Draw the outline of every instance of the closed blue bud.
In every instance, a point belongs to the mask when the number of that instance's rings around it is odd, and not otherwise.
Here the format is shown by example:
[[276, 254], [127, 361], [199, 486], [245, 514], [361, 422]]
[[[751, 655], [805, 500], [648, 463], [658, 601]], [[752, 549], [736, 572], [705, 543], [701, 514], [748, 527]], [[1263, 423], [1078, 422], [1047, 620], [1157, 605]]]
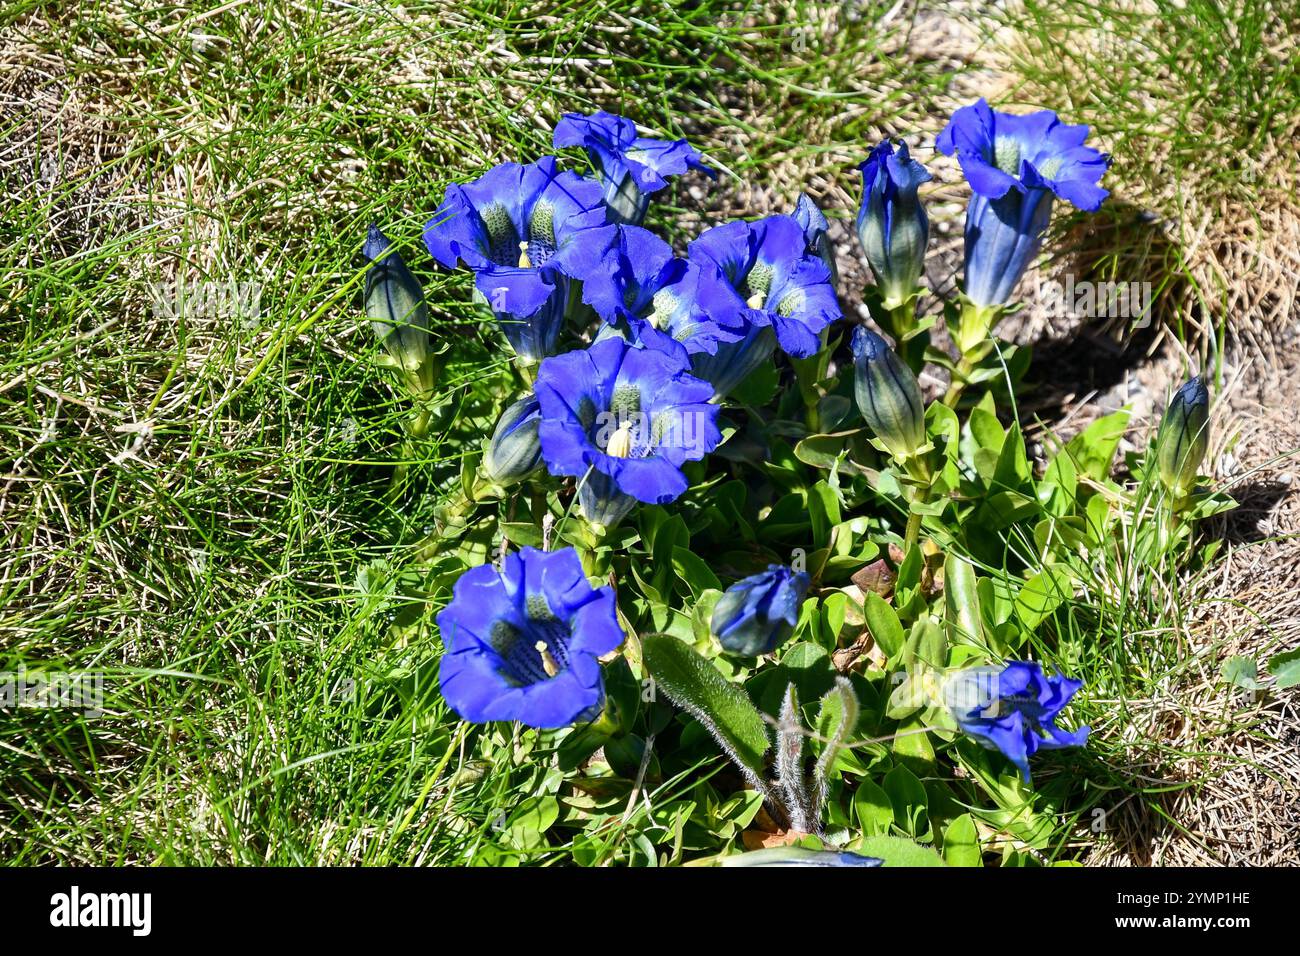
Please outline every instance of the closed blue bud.
[[808, 575], [774, 563], [764, 572], [747, 577], [728, 588], [716, 604], [711, 620], [711, 630], [726, 650], [737, 655], [752, 656], [771, 653], [789, 639], [798, 620], [799, 611], [810, 582]]
[[936, 140], [936, 148], [946, 155], [956, 155], [973, 192], [966, 215], [964, 293], [969, 300], [982, 308], [1008, 304], [1021, 277], [1038, 253], [1050, 218], [1054, 198], [1059, 197], [1086, 211], [1095, 212], [1109, 193], [1097, 184], [1108, 166], [1108, 157], [1083, 144], [1089, 127], [1061, 123], [1054, 112], [1046, 110], [1022, 116], [993, 111], [984, 99], [958, 110]]
[[923, 165], [910, 158], [907, 145], [900, 142], [895, 153], [894, 145], [886, 139], [873, 149], [868, 159], [859, 166], [863, 176], [863, 194], [857, 219], [858, 235], [887, 309], [893, 309], [904, 303], [919, 290], [919, 280], [924, 269], [929, 230], [928, 218], [917, 193], [919, 186], [933, 178]]
[[896, 459], [903, 460], [912, 457], [925, 442], [925, 413], [920, 387], [913, 372], [878, 334], [862, 326], [855, 329], [851, 342], [855, 365], [855, 397], [861, 413], [876, 437]]
[[433, 384], [428, 311], [422, 288], [391, 243], [376, 225], [371, 224], [362, 252], [373, 263], [366, 273], [364, 295], [366, 312], [376, 335], [392, 359], [423, 392], [432, 390]]
[[1040, 664], [1032, 662], [1011, 662], [1001, 669], [994, 667], [974, 667], [956, 671], [948, 677], [943, 686], [944, 702], [961, 730], [987, 748], [999, 750], [1018, 768], [1027, 783], [1030, 778], [1028, 758], [1039, 750], [1085, 745], [1090, 729], [1085, 726], [1074, 732], [1059, 729], [1054, 722], [1073, 696], [1082, 686], [1082, 682], [1059, 675], [1045, 675]]
[[1168, 490], [1177, 497], [1185, 495], [1194, 488], [1197, 475], [1206, 453], [1208, 445], [1209, 392], [1200, 378], [1196, 377], [1185, 383], [1174, 395], [1164, 415], [1156, 440], [1156, 459], [1159, 476]]
[[540, 406], [536, 398], [530, 395], [515, 402], [504, 411], [489, 442], [482, 461], [482, 470], [485, 477], [494, 484], [504, 487], [519, 482], [541, 467], [541, 448], [538, 432], [541, 416]]

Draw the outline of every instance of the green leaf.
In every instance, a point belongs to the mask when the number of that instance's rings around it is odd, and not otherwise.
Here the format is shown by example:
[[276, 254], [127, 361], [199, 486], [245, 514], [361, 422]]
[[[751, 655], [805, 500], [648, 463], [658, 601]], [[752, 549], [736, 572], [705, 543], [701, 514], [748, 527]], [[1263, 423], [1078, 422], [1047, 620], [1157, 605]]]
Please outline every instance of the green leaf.
[[828, 470], [835, 468], [838, 460], [848, 446], [848, 434], [816, 434], [808, 436], [797, 443], [794, 450], [795, 456], [802, 462], [813, 467]]
[[643, 638], [644, 663], [656, 684], [675, 703], [689, 713], [707, 729], [731, 759], [736, 762], [752, 783], [757, 780], [763, 790], [764, 756], [771, 745], [765, 722], [743, 689], [726, 681], [714, 666], [681, 641], [668, 635], [652, 634]]
[[519, 848], [526, 848], [538, 846], [543, 842], [542, 835], [558, 820], [559, 810], [557, 799], [552, 796], [535, 796], [524, 799], [507, 818], [503, 827], [503, 835], [508, 842]]
[[696, 601], [707, 589], [721, 590], [722, 586], [716, 575], [706, 562], [689, 549], [675, 546], [672, 550], [672, 559], [679, 579], [685, 582]]
[[864, 616], [869, 630], [876, 643], [891, 662], [901, 653], [905, 640], [905, 633], [897, 615], [892, 606], [874, 591], [867, 591], [864, 597]]
[[1013, 423], [1007, 432], [1000, 452], [992, 484], [999, 490], [1013, 489], [1018, 488], [1032, 477], [1032, 473], [1028, 460], [1022, 435], [1019, 426]]
[[1068, 443], [1063, 453], [1069, 454], [1078, 471], [1099, 483], [1109, 477], [1117, 448], [1128, 426], [1130, 411], [1122, 410], [1098, 419]]
[[866, 835], [886, 834], [894, 821], [894, 812], [889, 795], [879, 786], [868, 779], [864, 779], [855, 792], [853, 800], [854, 811], [861, 829]]
[[1073, 595], [1072, 578], [1065, 565], [1049, 565], [1029, 579], [1022, 587], [1016, 599], [1016, 611], [1026, 630], [1034, 630], [1064, 601]]
[[904, 766], [897, 766], [884, 777], [883, 788], [890, 798], [896, 824], [910, 836], [926, 840], [931, 834], [928, 811], [928, 798], [924, 787], [916, 776]]
[[[1257, 679], [1258, 669], [1254, 659], [1245, 656], [1237, 655], [1228, 659], [1223, 666], [1223, 674], [1226, 681], [1231, 684], [1246, 690], [1258, 690], [1261, 686]], [[1270, 671], [1274, 662], [1270, 661]]]
[[840, 523], [841, 517], [838, 497], [825, 481], [819, 481], [809, 490], [807, 505], [808, 516], [811, 527], [814, 545], [819, 549], [829, 546], [831, 528]]
[[882, 859], [884, 867], [945, 867], [944, 861], [934, 849], [922, 846], [911, 840], [895, 836], [877, 835], [858, 841], [854, 851]]
[[1274, 655], [1270, 660], [1268, 666], [1269, 673], [1275, 677], [1277, 689], [1284, 689], [1300, 684], [1300, 649]]
[[652, 549], [653, 569], [650, 584], [666, 602], [670, 598], [676, 577], [673, 556], [677, 548], [689, 549], [690, 535], [685, 523], [680, 515], [674, 514], [659, 525], [655, 532]]
[[974, 566], [967, 560], [950, 552], [944, 559], [944, 596], [946, 620], [949, 628], [949, 644], [966, 643], [984, 645], [983, 627]]
[[543, 542], [543, 536], [540, 527], [530, 522], [500, 522], [498, 526], [502, 534], [514, 545], [523, 546], [540, 547]]
[[947, 663], [947, 643], [945, 634], [933, 618], [927, 616], [917, 620], [913, 625], [901, 655], [901, 660], [904, 666], [909, 667], [918, 662], [923, 665], [933, 668], [943, 668]]
[[969, 425], [972, 437], [978, 447], [992, 452], [996, 455], [1000, 453], [1005, 439], [1005, 432], [992, 410], [984, 407], [977, 406], [970, 412]]
[[948, 865], [956, 867], [978, 867], [982, 865], [982, 854], [976, 825], [970, 814], [962, 814], [950, 822], [943, 832], [943, 850], [944, 858]]
[[743, 380], [738, 387], [732, 390], [729, 397], [739, 404], [755, 407], [766, 405], [772, 398], [776, 391], [779, 381], [778, 369], [775, 363], [768, 361]]
[[896, 760], [916, 773], [930, 774], [934, 771], [935, 753], [929, 739], [929, 733], [920, 719], [913, 717], [900, 723], [893, 741], [892, 747]]

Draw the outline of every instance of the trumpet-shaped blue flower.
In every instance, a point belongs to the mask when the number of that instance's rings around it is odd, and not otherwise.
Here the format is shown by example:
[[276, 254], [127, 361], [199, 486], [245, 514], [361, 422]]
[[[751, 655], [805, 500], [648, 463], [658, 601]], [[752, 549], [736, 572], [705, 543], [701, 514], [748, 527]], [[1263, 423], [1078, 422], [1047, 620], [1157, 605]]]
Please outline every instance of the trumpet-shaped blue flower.
[[900, 142], [896, 152], [892, 142], [886, 140], [879, 143], [859, 167], [863, 177], [863, 194], [857, 219], [858, 236], [888, 310], [899, 306], [917, 291], [924, 267], [929, 229], [928, 218], [917, 194], [918, 187], [932, 178], [924, 166], [910, 158], [907, 145]]
[[600, 264], [600, 252], [608, 243], [609, 228], [599, 186], [572, 172], [558, 172], [553, 156], [531, 164], [502, 163], [472, 183], [449, 185], [444, 199], [425, 229], [424, 238], [429, 251], [444, 267], [452, 268], [462, 261], [475, 272], [476, 291], [489, 306], [519, 358], [530, 363], [555, 352], [568, 299], [570, 279], [581, 279]]
[[604, 255], [601, 268], [591, 272], [583, 286], [583, 297], [607, 323], [628, 329], [633, 340], [649, 347], [681, 354], [715, 353], [720, 342], [734, 342], [743, 334], [718, 325], [702, 308], [698, 293], [701, 271], [698, 266], [676, 257], [667, 243], [649, 231], [635, 226], [621, 226]]
[[1054, 111], [1046, 110], [1022, 116], [993, 111], [984, 99], [958, 110], [936, 140], [936, 148], [948, 155], [956, 154], [974, 194], [968, 207], [965, 231], [965, 295], [978, 306], [999, 306], [1008, 302], [1025, 270], [1039, 251], [1055, 197], [1059, 197], [1088, 212], [1096, 211], [1109, 192], [1097, 185], [1108, 164], [1108, 157], [1084, 144], [1089, 127], [1061, 123]]
[[634, 121], [602, 110], [589, 115], [573, 113], [564, 115], [554, 129], [553, 142], [556, 147], [581, 146], [586, 150], [592, 162], [599, 170], [605, 198], [614, 221], [637, 225], [643, 220], [651, 194], [665, 187], [669, 176], [681, 175], [692, 167], [714, 175], [685, 139], [665, 140], [638, 136]]
[[1085, 725], [1072, 733], [1058, 728], [1054, 721], [1083, 683], [1060, 675], [1045, 675], [1040, 664], [1032, 662], [1011, 662], [1000, 670], [995, 667], [975, 667], [958, 671], [949, 677], [944, 689], [945, 700], [959, 727], [987, 748], [1000, 750], [1019, 770], [1027, 783], [1030, 777], [1028, 758], [1039, 750], [1085, 745], [1090, 730]]
[[743, 579], [730, 587], [717, 602], [711, 620], [711, 630], [726, 650], [739, 655], [750, 656], [771, 653], [792, 635], [810, 581], [808, 573], [794, 571], [789, 567], [773, 564], [767, 570]]
[[820, 349], [819, 333], [842, 314], [826, 266], [818, 257], [808, 254], [808, 241], [798, 221], [793, 216], [775, 215], [753, 222], [737, 221], [710, 228], [689, 245], [689, 258], [703, 267], [711, 264], [715, 269], [700, 292], [705, 311], [718, 323], [729, 328], [743, 327], [748, 335], [751, 327], [771, 327], [781, 348], [794, 357], [807, 358]]
[[633, 345], [615, 334], [596, 341], [587, 349], [549, 358], [539, 366], [535, 390], [543, 414], [539, 435], [548, 470], [553, 474], [578, 477], [582, 513], [594, 524], [611, 526], [638, 501], [663, 504], [678, 498], [689, 486], [681, 467], [686, 460], [698, 460], [718, 445], [717, 406], [709, 403], [712, 387], [689, 374], [682, 356]]
[[617, 620], [614, 591], [609, 587], [591, 588], [574, 548], [549, 553], [528, 547], [506, 556], [500, 571], [488, 564], [469, 569], [456, 581], [452, 602], [436, 616], [446, 653], [439, 664], [442, 695], [463, 719], [477, 723], [515, 719], [534, 728], [557, 728], [599, 715], [605, 692], [598, 657], [616, 649], [625, 639]]

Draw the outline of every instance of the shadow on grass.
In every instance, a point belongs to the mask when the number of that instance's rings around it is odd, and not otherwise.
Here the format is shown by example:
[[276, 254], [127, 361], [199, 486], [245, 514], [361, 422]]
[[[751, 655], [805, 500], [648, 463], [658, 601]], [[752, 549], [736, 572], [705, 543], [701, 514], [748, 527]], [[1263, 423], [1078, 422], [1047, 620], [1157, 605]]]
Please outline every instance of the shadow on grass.
[[1270, 539], [1277, 535], [1277, 530], [1271, 527], [1268, 519], [1274, 514], [1279, 504], [1290, 495], [1296, 494], [1296, 488], [1289, 484], [1274, 480], [1262, 479], [1236, 485], [1226, 492], [1238, 503], [1238, 507], [1216, 517], [1214, 524], [1207, 529], [1216, 537], [1237, 545], [1256, 543]]
[[1073, 403], [1090, 392], [1106, 394], [1122, 383], [1131, 370], [1146, 361], [1159, 346], [1162, 332], [1168, 329], [1181, 337], [1177, 305], [1187, 286], [1182, 274], [1182, 255], [1161, 221], [1134, 204], [1111, 200], [1096, 214], [1075, 217], [1063, 230], [1056, 244], [1066, 250], [1055, 267], [1052, 284], [1040, 288], [1041, 303], [1072, 327], [1063, 334], [1042, 337], [1033, 344], [1032, 360], [1026, 379], [1036, 387], [1034, 410], [1048, 421], [1069, 414]]

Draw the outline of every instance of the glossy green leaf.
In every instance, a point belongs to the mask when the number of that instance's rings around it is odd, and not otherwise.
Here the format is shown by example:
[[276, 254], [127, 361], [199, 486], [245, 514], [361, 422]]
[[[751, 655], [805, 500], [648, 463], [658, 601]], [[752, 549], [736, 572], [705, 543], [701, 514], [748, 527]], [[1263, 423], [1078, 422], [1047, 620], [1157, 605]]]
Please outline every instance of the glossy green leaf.
[[982, 865], [982, 854], [976, 824], [970, 814], [962, 814], [951, 821], [945, 829], [943, 836], [943, 853], [946, 863], [951, 866], [962, 867], [978, 867]]

